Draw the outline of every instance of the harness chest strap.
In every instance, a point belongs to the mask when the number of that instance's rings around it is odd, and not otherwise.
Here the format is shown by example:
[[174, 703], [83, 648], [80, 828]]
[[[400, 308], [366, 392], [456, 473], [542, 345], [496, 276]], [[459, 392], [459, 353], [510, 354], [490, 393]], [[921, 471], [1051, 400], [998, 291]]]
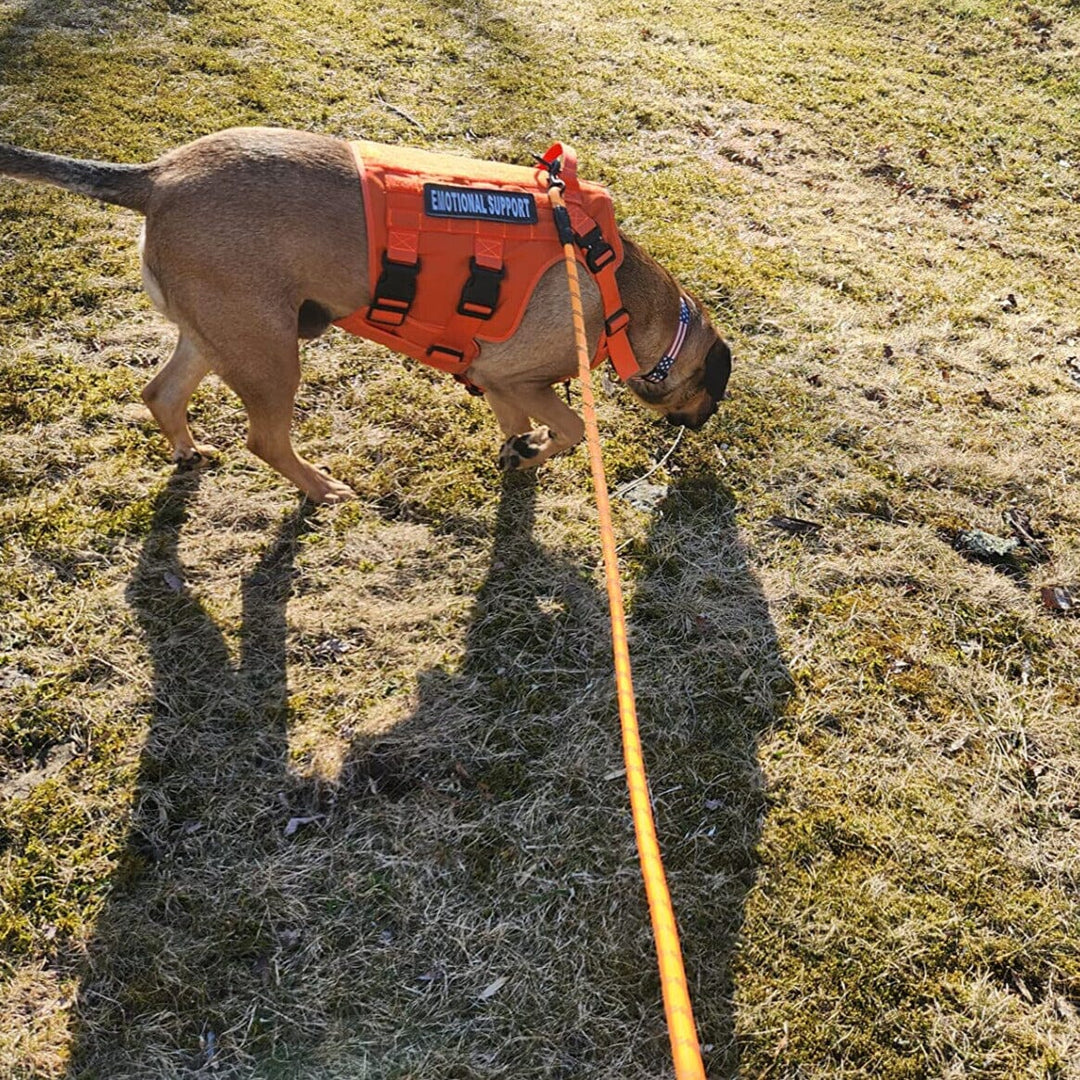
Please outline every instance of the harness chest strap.
[[505, 268], [503, 257], [504, 242], [502, 237], [477, 234], [474, 240], [473, 251], [469, 264], [469, 276], [464, 284], [456, 310], [447, 323], [440, 340], [446, 344], [433, 344], [428, 351], [428, 362], [441, 366], [444, 361], [456, 366], [464, 363], [465, 368], [449, 369], [455, 374], [462, 374], [479, 352], [478, 338], [484, 325], [493, 318], [498, 305]]
[[[628, 337], [629, 315], [622, 303], [613, 268], [606, 268], [595, 276], [600, 291], [605, 318], [605, 329], [598, 347], [598, 354], [607, 353], [621, 380], [625, 381], [639, 373], [639, 366]], [[593, 367], [600, 361], [594, 359]]]

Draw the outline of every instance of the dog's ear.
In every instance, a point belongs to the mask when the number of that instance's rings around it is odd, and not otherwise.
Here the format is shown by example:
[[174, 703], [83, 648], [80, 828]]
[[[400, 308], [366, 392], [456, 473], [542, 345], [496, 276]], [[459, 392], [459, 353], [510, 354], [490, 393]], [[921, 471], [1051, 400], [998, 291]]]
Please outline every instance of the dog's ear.
[[710, 349], [705, 359], [705, 388], [714, 401], [718, 402], [723, 400], [731, 370], [731, 353], [727, 344], [722, 339], [718, 338]]

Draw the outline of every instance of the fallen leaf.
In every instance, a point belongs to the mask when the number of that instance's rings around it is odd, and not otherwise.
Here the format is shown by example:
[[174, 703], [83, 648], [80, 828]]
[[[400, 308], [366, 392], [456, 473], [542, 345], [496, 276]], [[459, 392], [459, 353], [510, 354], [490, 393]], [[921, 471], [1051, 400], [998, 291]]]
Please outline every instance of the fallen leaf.
[[782, 515], [775, 515], [768, 519], [766, 523], [777, 529], [798, 535], [814, 534], [820, 531], [823, 527], [820, 523]]
[[508, 977], [499, 977], [482, 990], [478, 996], [480, 1001], [486, 1001], [496, 994], [508, 981]]
[[1047, 610], [1062, 614], [1071, 614], [1076, 606], [1068, 587], [1057, 585], [1051, 585], [1042, 587], [1041, 594], [1042, 601]]
[[329, 637], [318, 644], [312, 651], [312, 657], [315, 662], [325, 663], [338, 661], [356, 646], [352, 640]]
[[312, 815], [314, 816], [295, 817], [291, 818], [285, 827], [284, 836], [288, 837], [293, 835], [302, 827], [314, 823], [323, 819], [326, 815]]
[[1031, 522], [1030, 514], [1021, 508], [1014, 506], [1003, 512], [1003, 519], [1017, 539], [1033, 553], [1037, 558], [1044, 560], [1049, 558], [1049, 542], [1047, 537], [1042, 533], [1035, 530]]

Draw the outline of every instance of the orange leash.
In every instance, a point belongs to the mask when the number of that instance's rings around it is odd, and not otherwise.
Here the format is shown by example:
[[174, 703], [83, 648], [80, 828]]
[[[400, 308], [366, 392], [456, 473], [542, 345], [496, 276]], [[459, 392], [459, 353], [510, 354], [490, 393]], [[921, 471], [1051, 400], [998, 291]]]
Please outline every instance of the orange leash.
[[[660, 853], [645, 772], [634, 695], [615, 539], [590, 376], [591, 371], [574, 243], [561, 228], [577, 349], [587, 446], [598, 511], [598, 519], [611, 621], [616, 684], [628, 788], [639, 856], [656, 946], [663, 999], [669, 1032], [676, 1080], [706, 1080], [704, 1071], [674, 913]], [[554, 179], [548, 193], [558, 222], [567, 213], [558, 181]]]

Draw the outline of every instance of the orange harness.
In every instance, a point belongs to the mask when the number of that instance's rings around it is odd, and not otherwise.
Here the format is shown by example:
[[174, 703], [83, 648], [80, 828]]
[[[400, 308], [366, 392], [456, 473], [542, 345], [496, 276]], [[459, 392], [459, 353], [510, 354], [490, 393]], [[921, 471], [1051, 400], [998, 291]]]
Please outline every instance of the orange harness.
[[533, 168], [461, 158], [420, 150], [360, 141], [352, 143], [362, 187], [368, 239], [369, 275], [373, 284], [371, 304], [335, 321], [337, 326], [460, 377], [478, 355], [480, 341], [503, 342], [516, 332], [531, 296], [543, 273], [562, 258], [562, 249], [547, 194], [552, 169], [565, 186], [564, 197], [575, 235], [578, 257], [593, 274], [601, 294], [606, 322], [592, 363], [594, 367], [609, 356], [623, 380], [639, 372], [627, 333], [629, 316], [621, 302], [615, 273], [624, 255], [609, 195], [600, 185], [577, 180], [575, 152], [556, 143]]

